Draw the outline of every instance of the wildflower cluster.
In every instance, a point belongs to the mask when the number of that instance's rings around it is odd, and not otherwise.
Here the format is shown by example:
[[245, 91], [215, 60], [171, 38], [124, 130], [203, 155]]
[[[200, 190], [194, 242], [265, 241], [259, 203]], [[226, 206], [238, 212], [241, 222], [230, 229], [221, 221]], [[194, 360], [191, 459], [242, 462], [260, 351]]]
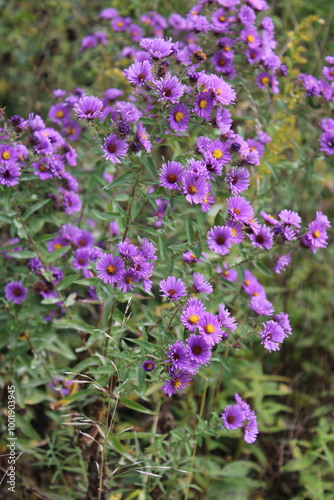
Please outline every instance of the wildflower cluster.
[[256, 416], [254, 412], [246, 402], [242, 400], [239, 394], [235, 394], [235, 398], [236, 404], [227, 406], [221, 416], [223, 423], [222, 429], [223, 428], [234, 430], [243, 427], [244, 433], [244, 439], [248, 444], [253, 443], [256, 441], [258, 433], [258, 425]]

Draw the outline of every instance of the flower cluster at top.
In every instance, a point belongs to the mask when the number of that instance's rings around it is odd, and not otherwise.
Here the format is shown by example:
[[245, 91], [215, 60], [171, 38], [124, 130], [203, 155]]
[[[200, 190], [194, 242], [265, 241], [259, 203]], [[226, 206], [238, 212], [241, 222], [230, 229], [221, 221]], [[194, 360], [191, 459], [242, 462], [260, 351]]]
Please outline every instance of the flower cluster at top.
[[227, 406], [221, 416], [223, 423], [222, 429], [223, 428], [234, 430], [243, 427], [244, 435], [244, 440], [249, 444], [253, 443], [256, 441], [258, 433], [258, 425], [256, 416], [254, 411], [252, 411], [249, 405], [237, 394], [235, 394], [235, 398], [236, 404]]
[[[121, 53], [124, 58], [132, 58], [139, 62], [149, 60], [145, 51], [145, 44], [148, 39], [144, 38], [145, 34], [156, 37], [156, 41], [151, 48], [151, 55], [155, 60], [169, 55], [163, 43], [158, 42], [165, 36], [167, 31], [179, 42], [174, 49], [177, 60], [188, 67], [188, 73], [197, 79], [196, 70], [199, 63], [206, 59], [205, 53], [210, 46], [210, 58], [207, 62], [215, 72], [231, 80], [237, 75], [234, 60], [236, 54], [242, 54], [244, 62], [256, 70], [256, 81], [259, 88], [268, 89], [275, 94], [279, 92], [277, 76], [287, 76], [287, 68], [282, 63], [275, 51], [277, 44], [274, 33], [275, 27], [271, 17], [262, 15], [262, 11], [269, 9], [266, 0], [220, 0], [216, 2], [202, 0], [190, 10], [184, 18], [179, 13], [172, 13], [166, 21], [158, 12], [150, 11], [142, 15], [140, 19], [141, 26], [128, 17], [122, 17], [115, 8], [110, 8], [103, 10], [100, 15], [100, 21], [110, 21], [110, 26], [113, 31], [126, 34], [134, 44], [140, 42], [140, 49], [135, 45], [125, 47]], [[99, 31], [82, 39], [81, 50], [95, 47], [99, 43], [106, 46], [109, 42], [107, 33]], [[216, 38], [212, 48], [212, 36]]]
[[[323, 97], [328, 102], [334, 103], [334, 56], [326, 56], [325, 59], [327, 65], [323, 66], [322, 70], [323, 78], [320, 80], [309, 74], [301, 74], [299, 78], [306, 91], [307, 95], [311, 97]], [[320, 150], [324, 152], [328, 155], [334, 155], [334, 120], [330, 118], [325, 118], [320, 120], [319, 124], [323, 132], [320, 141]]]

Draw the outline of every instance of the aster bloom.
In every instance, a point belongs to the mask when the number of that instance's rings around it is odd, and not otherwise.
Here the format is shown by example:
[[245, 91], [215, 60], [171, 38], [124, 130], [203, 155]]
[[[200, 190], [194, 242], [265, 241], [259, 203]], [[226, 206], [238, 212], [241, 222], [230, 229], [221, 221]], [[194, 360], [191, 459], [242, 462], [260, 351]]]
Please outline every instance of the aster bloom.
[[250, 182], [250, 174], [245, 168], [241, 168], [233, 167], [230, 173], [225, 177], [233, 196], [234, 195], [238, 194], [248, 189]]
[[28, 264], [28, 265], [32, 272], [35, 272], [38, 276], [40, 273], [41, 275], [40, 270], [43, 266], [38, 257], [36, 257], [29, 259]]
[[146, 130], [141, 122], [138, 122], [137, 127], [136, 135], [138, 139], [139, 144], [144, 148], [146, 152], [150, 152], [152, 147], [152, 142], [148, 139], [148, 135], [146, 131]]
[[286, 336], [283, 330], [279, 324], [273, 320], [269, 320], [267, 323], [263, 323], [263, 330], [259, 334], [262, 340], [261, 342], [264, 346], [269, 352], [279, 350], [280, 348], [279, 344], [283, 342], [283, 341]]
[[232, 89], [231, 85], [227, 83], [221, 78], [216, 75], [212, 74], [207, 76], [203, 78], [203, 82], [208, 90], [211, 90], [213, 94], [216, 101], [224, 106], [231, 104], [236, 98], [236, 92]]
[[141, 366], [141, 367], [144, 371], [149, 372], [153, 371], [156, 365], [156, 364], [153, 360], [147, 359]]
[[203, 118], [207, 121], [209, 121], [213, 107], [213, 99], [211, 96], [210, 92], [206, 91], [205, 91], [198, 94], [195, 99], [193, 112], [196, 113], [199, 117]]
[[166, 394], [170, 397], [175, 394], [178, 392], [176, 391], [184, 390], [189, 384], [191, 380], [191, 375], [185, 371], [182, 370], [173, 375], [173, 376], [169, 381], [165, 381], [166, 383], [162, 388], [165, 394]]
[[281, 328], [282, 328], [285, 335], [286, 336], [287, 336], [292, 334], [292, 330], [289, 319], [289, 315], [286, 313], [282, 312], [278, 314], [274, 316], [273, 316], [272, 320], [277, 322]]
[[254, 214], [253, 209], [250, 203], [240, 196], [235, 196], [227, 200], [228, 208], [227, 213], [236, 221], [245, 223], [246, 222], [253, 218]]
[[63, 205], [65, 208], [65, 213], [69, 215], [80, 211], [82, 206], [81, 201], [79, 195], [76, 194], [70, 191], [68, 191], [60, 187], [59, 189], [63, 196]]
[[1, 160], [0, 161], [0, 184], [5, 186], [10, 187], [17, 185], [19, 182], [19, 178], [21, 174], [21, 172], [20, 168], [16, 165], [12, 163], [6, 163]]
[[199, 321], [205, 312], [205, 308], [202, 302], [196, 298], [190, 298], [183, 310], [180, 319], [181, 323], [189, 330], [195, 332]]
[[265, 221], [271, 225], [278, 225], [280, 224], [278, 220], [273, 217], [272, 215], [268, 214], [264, 211], [261, 211], [260, 214], [264, 219]]
[[186, 342], [188, 350], [191, 360], [199, 364], [209, 365], [210, 360], [212, 353], [212, 348], [210, 344], [206, 341], [202, 335], [191, 334], [188, 338]]
[[103, 156], [107, 159], [109, 159], [112, 163], [116, 164], [117, 163], [121, 163], [121, 159], [122, 159], [126, 156], [128, 147], [127, 143], [124, 139], [118, 138], [116, 134], [112, 134], [105, 139], [102, 149], [104, 152]]
[[243, 229], [243, 225], [240, 223], [231, 219], [226, 222], [226, 226], [230, 228], [231, 228], [233, 237], [233, 243], [237, 244], [241, 243], [245, 236], [242, 229]]
[[267, 226], [263, 225], [257, 230], [254, 230], [253, 234], [248, 235], [252, 242], [253, 247], [255, 248], [268, 249], [272, 248], [273, 244], [273, 234], [271, 230]]
[[291, 263], [291, 252], [288, 252], [290, 253], [281, 256], [277, 259], [275, 264], [274, 271], [277, 274], [281, 274], [281, 271], [286, 271], [286, 267], [288, 267]]
[[73, 108], [77, 117], [80, 119], [92, 120], [99, 117], [103, 108], [103, 104], [101, 100], [94, 96], [85, 96], [80, 98]]
[[333, 155], [334, 153], [334, 132], [332, 131], [327, 131], [322, 134], [320, 141], [320, 150], [325, 152], [328, 155]]
[[84, 247], [78, 249], [73, 252], [73, 267], [78, 270], [81, 269], [87, 268], [89, 266], [90, 250], [89, 248]]
[[230, 250], [232, 246], [233, 242], [233, 237], [232, 228], [225, 226], [215, 226], [209, 230], [207, 234], [207, 243], [210, 250], [218, 254], [226, 255]]
[[301, 227], [300, 222], [301, 224], [302, 220], [298, 213], [290, 210], [285, 209], [278, 212], [278, 216], [282, 221], [285, 224], [292, 225], [298, 228], [300, 228]]
[[230, 330], [233, 334], [236, 329], [238, 325], [238, 322], [237, 324], [234, 316], [229, 317], [231, 314], [223, 303], [219, 305], [219, 307], [218, 318], [223, 328]]
[[221, 415], [221, 419], [223, 420], [223, 426], [220, 428], [232, 429], [230, 430], [235, 430], [241, 427], [246, 419], [244, 413], [242, 409], [239, 405], [235, 404], [236, 405], [228, 405], [224, 411]]
[[178, 132], [184, 132], [187, 130], [190, 117], [190, 112], [186, 105], [182, 103], [177, 103], [172, 109], [168, 119], [170, 124], [170, 127], [174, 130]]
[[112, 29], [113, 29], [118, 32], [122, 32], [127, 30], [126, 29], [130, 26], [132, 21], [130, 17], [125, 18], [119, 15], [112, 19], [111, 24]]
[[253, 310], [256, 314], [261, 315], [270, 316], [274, 314], [274, 309], [271, 303], [265, 298], [261, 296], [252, 296], [251, 301], [250, 300], [249, 305]]
[[118, 252], [122, 257], [127, 258], [131, 258], [135, 256], [138, 252], [138, 251], [137, 247], [133, 244], [130, 244], [126, 242], [121, 242], [117, 244], [117, 248]]
[[171, 301], [176, 300], [180, 300], [181, 297], [186, 296], [186, 288], [184, 284], [181, 279], [177, 279], [177, 278], [173, 276], [169, 276], [167, 279], [160, 281], [159, 285], [160, 291], [160, 296], [169, 298]]
[[153, 59], [161, 59], [170, 55], [174, 53], [175, 49], [178, 46], [171, 42], [171, 39], [168, 41], [161, 38], [157, 38], [153, 39], [149, 38], [143, 38], [139, 44], [141, 48], [149, 52]]
[[222, 270], [220, 266], [217, 266], [216, 268], [216, 272], [222, 276], [222, 277], [228, 281], [233, 282], [237, 280], [238, 276], [236, 271], [232, 269], [229, 269], [228, 265], [224, 262], [223, 263], [224, 270]]
[[178, 340], [172, 344], [166, 352], [168, 355], [169, 360], [176, 369], [187, 369], [190, 360], [190, 356], [187, 348], [182, 341]]
[[112, 254], [105, 255], [97, 262], [96, 267], [97, 276], [106, 284], [110, 284], [112, 285], [120, 279], [121, 273], [125, 268], [123, 260], [119, 256], [115, 256]]
[[146, 258], [152, 260], [157, 260], [156, 252], [156, 248], [154, 247], [153, 243], [146, 238], [142, 238], [142, 243], [140, 251], [145, 257]]
[[198, 323], [199, 332], [205, 339], [210, 345], [218, 344], [220, 341], [224, 333], [221, 327], [221, 324], [217, 317], [211, 313], [204, 312]]
[[140, 277], [139, 273], [132, 269], [127, 269], [129, 270], [123, 270], [121, 271], [119, 276], [117, 279], [117, 288], [121, 289], [124, 293], [131, 291], [136, 287], [135, 283], [139, 282]]
[[7, 284], [4, 290], [5, 294], [5, 297], [7, 300], [19, 305], [25, 300], [26, 294], [28, 290], [28, 289], [24, 287], [21, 280], [19, 281], [14, 281]]
[[211, 161], [215, 163], [219, 163], [224, 164], [230, 161], [231, 157], [228, 144], [224, 143], [223, 144], [220, 140], [216, 140], [211, 142], [207, 149], [207, 153]]
[[62, 125], [64, 121], [70, 117], [71, 111], [70, 107], [67, 105], [63, 103], [58, 103], [52, 106], [51, 106], [48, 113], [48, 117], [55, 123], [59, 125]]
[[245, 273], [245, 279], [243, 283], [243, 287], [245, 292], [250, 295], [255, 296], [261, 295], [265, 298], [266, 298], [266, 294], [264, 289], [262, 285], [258, 282], [257, 278], [248, 270], [246, 270]]
[[220, 133], [222, 134], [229, 133], [227, 132], [231, 129], [232, 121], [231, 115], [230, 113], [227, 109], [220, 107], [217, 111], [215, 119], [216, 123], [216, 124], [220, 130]]
[[247, 27], [241, 31], [240, 36], [241, 40], [247, 43], [248, 47], [253, 48], [257, 47], [261, 44], [261, 40], [259, 35], [254, 27]]
[[168, 77], [164, 79], [155, 81], [155, 85], [157, 90], [157, 94], [161, 96], [157, 101], [165, 100], [172, 103], [176, 103], [183, 95], [186, 86], [180, 83], [177, 76], [172, 77]]
[[125, 124], [129, 125], [130, 123], [137, 122], [140, 117], [142, 116], [142, 112], [139, 110], [137, 108], [133, 103], [124, 101], [119, 101], [116, 105], [116, 109], [119, 114], [120, 114], [121, 118], [121, 119]]
[[136, 62], [130, 66], [127, 70], [124, 70], [124, 73], [127, 79], [130, 83], [139, 87], [147, 82], [152, 80], [152, 67], [151, 63], [147, 61], [141, 62]]
[[184, 172], [184, 168], [182, 164], [178, 162], [173, 161], [169, 162], [162, 164], [162, 166], [159, 170], [159, 184], [164, 187], [168, 189], [174, 189], [181, 190], [181, 189], [178, 183], [182, 181], [183, 174]]
[[321, 248], [325, 248], [328, 244], [327, 239], [328, 238], [324, 224], [319, 220], [315, 220], [309, 224], [307, 234], [308, 238], [313, 246]]
[[244, 439], [246, 443], [251, 444], [255, 442], [257, 438], [258, 432], [258, 426], [257, 422], [256, 417], [252, 417], [245, 426], [244, 431]]
[[195, 293], [211, 294], [213, 290], [212, 286], [209, 282], [205, 280], [204, 275], [200, 273], [193, 273], [193, 289]]
[[195, 173], [190, 172], [186, 172], [182, 179], [183, 188], [183, 192], [186, 196], [186, 200], [190, 203], [196, 204], [201, 203], [201, 201], [208, 193], [210, 189], [210, 186], [207, 181], [205, 177], [197, 177]]

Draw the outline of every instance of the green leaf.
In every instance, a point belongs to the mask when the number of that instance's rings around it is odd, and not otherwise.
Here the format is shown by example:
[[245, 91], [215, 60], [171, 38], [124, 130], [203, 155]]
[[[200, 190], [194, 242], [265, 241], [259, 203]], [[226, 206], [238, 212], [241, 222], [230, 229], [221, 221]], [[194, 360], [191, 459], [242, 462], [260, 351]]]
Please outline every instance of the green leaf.
[[261, 262], [254, 260], [253, 263], [254, 267], [256, 268], [265, 275], [271, 278], [272, 278], [272, 275], [268, 268]]
[[113, 189], [117, 188], [121, 186], [127, 186], [131, 185], [131, 181], [133, 180], [136, 175], [137, 172], [125, 172], [125, 173], [116, 178], [113, 182], [106, 185], [103, 189], [106, 190]]
[[168, 253], [165, 245], [161, 237], [159, 237], [158, 241], [159, 249], [161, 257], [161, 259], [167, 259], [168, 257]]
[[195, 236], [193, 226], [191, 221], [189, 217], [186, 220], [186, 230], [187, 238], [190, 243], [193, 243], [195, 240]]
[[52, 200], [49, 198], [40, 201], [30, 207], [22, 216], [23, 220], [26, 220], [30, 215], [44, 206]]
[[124, 398], [121, 398], [119, 402], [128, 408], [138, 412], [151, 415], [155, 415], [157, 413], [153, 411], [134, 401], [129, 400]]
[[219, 210], [216, 215], [214, 221], [214, 225], [216, 225], [221, 226], [222, 224], [222, 215], [220, 210]]
[[75, 329], [79, 331], [91, 333], [94, 333], [94, 327], [78, 320], [73, 320], [62, 318], [63, 319], [55, 320], [53, 322], [53, 326], [57, 329]]
[[154, 181], [156, 182], [156, 170], [152, 159], [151, 156], [144, 155], [142, 158], [142, 161], [146, 169]]
[[[72, 274], [62, 279], [57, 285], [58, 290], [60, 290], [60, 291], [67, 288], [73, 283], [80, 277], [80, 274]], [[91, 280], [94, 281], [94, 279]]]
[[68, 251], [72, 247], [68, 246], [65, 246], [53, 251], [46, 256], [45, 259], [48, 262], [52, 262], [56, 260]]
[[16, 252], [8, 252], [8, 256], [9, 255], [13, 258], [22, 259], [26, 259], [31, 258], [36, 256], [37, 255], [33, 252], [29, 251], [20, 251]]
[[167, 258], [166, 264], [166, 268], [168, 275], [172, 275], [174, 267], [174, 258], [169, 258], [168, 260]]
[[113, 220], [113, 219], [121, 216], [121, 214], [117, 212], [101, 212], [94, 209], [92, 209], [92, 213], [99, 219], [106, 221], [110, 221]]

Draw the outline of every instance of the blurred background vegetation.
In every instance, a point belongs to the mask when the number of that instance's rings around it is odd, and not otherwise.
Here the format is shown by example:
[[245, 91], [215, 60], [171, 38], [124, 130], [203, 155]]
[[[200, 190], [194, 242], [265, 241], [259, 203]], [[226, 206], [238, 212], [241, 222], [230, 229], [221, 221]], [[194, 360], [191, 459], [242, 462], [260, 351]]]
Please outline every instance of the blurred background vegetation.
[[[238, 392], [253, 401], [253, 408], [260, 418], [260, 439], [251, 447], [245, 447], [238, 438], [226, 437], [219, 439], [206, 436], [197, 449], [195, 481], [205, 490], [203, 495], [192, 492], [192, 498], [217, 499], [224, 493], [226, 498], [283, 499], [332, 499], [334, 488], [334, 422], [333, 418], [334, 388], [333, 358], [334, 244], [315, 255], [304, 252], [292, 267], [275, 282], [261, 275], [261, 282], [276, 301], [277, 309], [286, 311], [290, 315], [293, 332], [280, 351], [269, 356], [259, 347], [231, 357], [224, 373], [218, 363], [211, 363], [209, 371], [209, 385], [203, 417], [210, 420], [210, 414], [222, 396], [217, 389], [217, 380], [223, 379], [224, 402]], [[138, 0], [101, 1], [33, 0], [26, 1], [0, 0], [0, 107], [6, 106], [7, 115], [18, 114], [26, 117], [30, 111], [40, 113], [44, 118], [53, 101], [52, 89], [82, 87], [96, 95], [108, 88], [122, 84], [120, 70], [126, 65], [117, 56], [117, 48], [123, 45], [121, 34], [114, 44], [79, 53], [81, 38], [98, 29], [98, 14], [105, 7], [116, 7], [121, 14], [137, 19], [148, 10], [156, 10], [166, 18], [171, 12], [186, 13], [194, 2], [176, 0], [147, 2]], [[322, 0], [268, 0], [271, 15], [276, 25], [276, 36], [282, 53], [293, 74], [310, 72], [319, 78], [325, 55], [334, 55], [333, 5]], [[296, 193], [285, 184], [278, 186], [275, 196], [282, 200], [282, 205], [295, 209], [294, 202], [298, 197], [298, 210], [303, 219], [311, 220], [316, 210], [323, 210], [333, 222], [333, 206], [334, 180], [321, 161], [315, 164], [307, 163], [306, 168], [296, 174], [301, 189]], [[298, 152], [298, 143], [314, 147], [314, 129], [297, 114], [288, 110], [296, 109], [289, 83], [282, 83], [281, 114], [276, 113], [268, 124], [276, 133], [267, 161], [276, 168], [286, 157], [286, 144], [293, 136], [296, 143], [291, 148], [291, 161], [304, 153]], [[197, 383], [197, 393], [163, 407], [164, 418], [160, 421], [158, 430], [162, 433], [188, 422], [198, 407], [204, 384]], [[124, 496], [110, 498], [137, 498], [128, 493], [139, 478], [130, 472], [124, 477], [121, 491]], [[123, 410], [117, 416], [118, 424], [126, 427], [134, 424], [134, 417]], [[321, 115], [314, 108], [309, 121], [316, 123]], [[43, 469], [38, 481], [46, 483], [48, 475]], [[182, 434], [174, 437], [177, 444], [183, 438]], [[319, 180], [315, 181], [314, 170]], [[119, 448], [120, 455], [125, 451]]]

